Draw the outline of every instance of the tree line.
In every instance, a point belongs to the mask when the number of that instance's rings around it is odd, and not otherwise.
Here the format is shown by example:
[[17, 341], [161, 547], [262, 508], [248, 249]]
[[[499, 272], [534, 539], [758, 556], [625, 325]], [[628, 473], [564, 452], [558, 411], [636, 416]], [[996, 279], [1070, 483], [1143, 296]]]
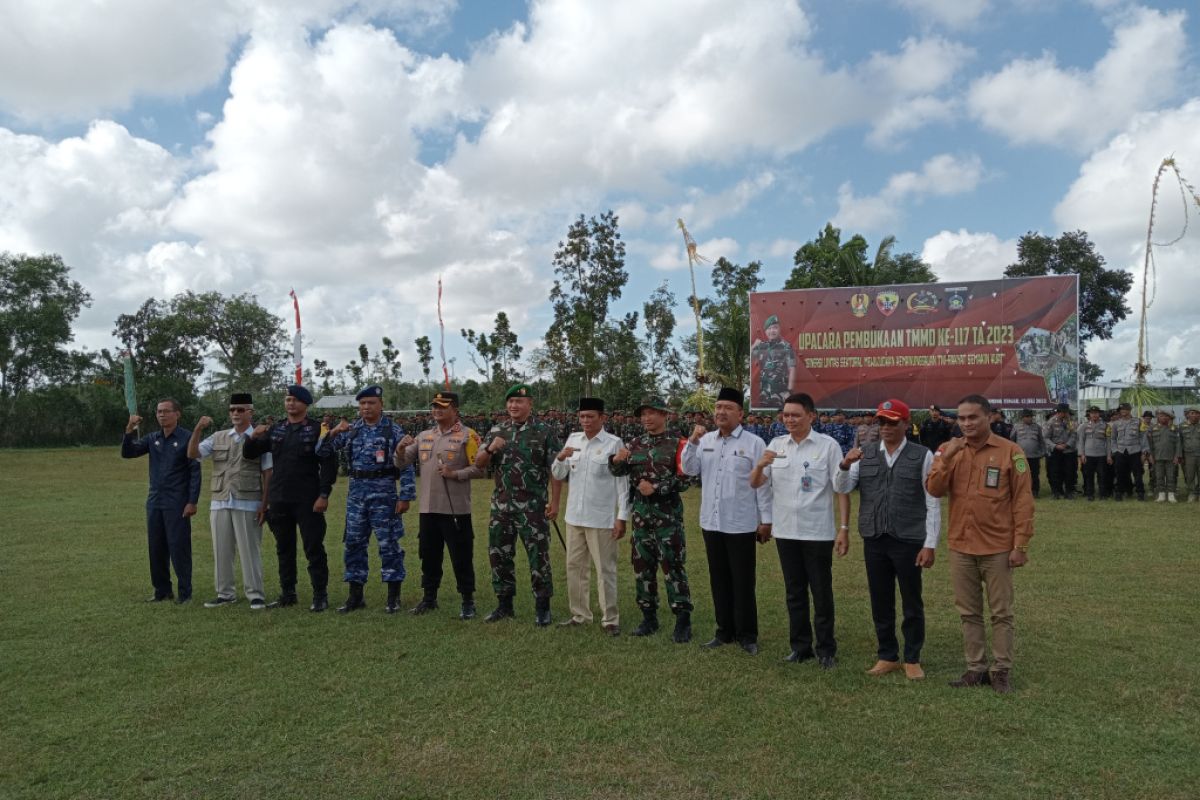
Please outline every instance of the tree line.
[[[265, 413], [282, 409], [282, 387], [291, 381], [289, 338], [284, 320], [265, 309], [253, 295], [183, 292], [169, 299], [150, 299], [114, 321], [112, 348], [71, 350], [72, 324], [93, 299], [58, 255], [0, 254], [0, 446], [50, 446], [110, 443], [125, 419], [122, 352], [130, 352], [136, 368], [139, 411], [147, 417], [157, 397], [175, 396], [191, 416], [206, 413], [220, 419], [229, 391], [252, 391]], [[498, 311], [489, 330], [460, 329], [470, 364], [455, 364], [455, 386], [468, 413], [500, 407], [505, 387], [519, 380], [531, 382], [549, 407], [568, 408], [579, 395], [603, 395], [613, 408], [631, 408], [651, 389], [678, 403], [696, 389], [696, 334], [679, 335], [676, 313], [698, 305], [705, 340], [706, 370], [711, 381], [746, 387], [750, 378], [749, 294], [764, 287], [763, 262], [736, 263], [720, 257], [710, 266], [711, 291], [701, 297], [677, 296], [665, 279], [638, 303], [619, 306], [628, 288], [627, 253], [615, 213], [573, 219], [554, 253], [550, 299], [554, 316], [538, 347], [526, 350], [505, 311]], [[1134, 278], [1126, 271], [1110, 269], [1082, 230], [1053, 237], [1031, 232], [1020, 238], [1017, 262], [1005, 269], [1005, 276], [1080, 275], [1080, 335], [1082, 343], [1111, 337], [1114, 326], [1131, 312], [1125, 299]], [[828, 224], [797, 250], [783, 289], [854, 287], [938, 281], [938, 276], [916, 253], [896, 253], [894, 237], [884, 237], [872, 251], [866, 239]], [[349, 393], [370, 382], [383, 384], [391, 408], [423, 408], [442, 375], [433, 373], [433, 347], [428, 335], [414, 340], [418, 368], [405, 374], [396, 340], [384, 335], [378, 344], [362, 343], [345, 365], [314, 358], [304, 380], [319, 395]], [[1098, 381], [1102, 372], [1082, 357], [1083, 382]], [[1200, 384], [1195, 367], [1185, 372]]]

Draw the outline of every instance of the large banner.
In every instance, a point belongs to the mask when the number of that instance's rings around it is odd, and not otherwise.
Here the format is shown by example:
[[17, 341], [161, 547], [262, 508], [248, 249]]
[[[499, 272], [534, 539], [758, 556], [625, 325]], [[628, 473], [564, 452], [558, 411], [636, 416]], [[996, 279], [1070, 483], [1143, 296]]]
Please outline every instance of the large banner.
[[1078, 384], [1078, 278], [1074, 275], [969, 282], [767, 292], [750, 294], [751, 402], [754, 409], [777, 410], [790, 391], [810, 393], [819, 408], [872, 408], [888, 397], [900, 398], [915, 409], [933, 404], [951, 407], [966, 394], [982, 394], [999, 407], [1048, 409], [1060, 402], [1076, 403]]

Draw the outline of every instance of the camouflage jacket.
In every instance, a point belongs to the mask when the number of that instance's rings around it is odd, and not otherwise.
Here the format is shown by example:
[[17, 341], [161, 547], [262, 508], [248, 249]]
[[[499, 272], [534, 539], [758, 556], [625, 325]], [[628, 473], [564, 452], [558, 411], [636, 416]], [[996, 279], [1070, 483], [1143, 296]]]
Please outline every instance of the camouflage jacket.
[[[681, 440], [670, 431], [658, 435], [644, 434], [625, 444], [631, 454], [626, 461], [618, 463], [609, 458], [609, 471], [617, 477], [628, 476], [632, 504], [636, 508], [638, 504], [660, 504], [678, 500], [679, 493], [686, 490], [690, 484], [689, 478], [678, 472], [678, 455]], [[655, 493], [644, 497], [638, 489], [638, 483], [644, 479], [654, 484]]]
[[493, 426], [484, 437], [484, 446], [488, 446], [497, 436], [505, 440], [505, 447], [492, 456], [491, 465], [494, 471], [495, 488], [492, 495], [491, 505], [493, 510], [521, 511], [542, 510], [548, 501], [548, 485], [551, 475], [551, 466], [561, 446], [552, 428], [539, 420], [531, 418], [519, 426], [510, 420]]
[[788, 342], [779, 339], [772, 341], [760, 341], [752, 349], [751, 358], [761, 365], [761, 380], [764, 384], [769, 383], [782, 384], [786, 387], [789, 370], [795, 367], [798, 362], [794, 351]]

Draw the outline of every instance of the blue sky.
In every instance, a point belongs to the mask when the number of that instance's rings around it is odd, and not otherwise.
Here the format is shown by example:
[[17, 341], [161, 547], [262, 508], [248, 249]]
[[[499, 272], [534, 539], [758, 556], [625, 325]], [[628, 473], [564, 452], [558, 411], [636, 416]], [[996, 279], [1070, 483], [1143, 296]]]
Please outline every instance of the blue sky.
[[[1161, 158], [1172, 153], [1191, 180], [1200, 179], [1200, 96], [1195, 5], [1182, 2], [932, 0], [571, 2], [451, 2], [447, 0], [214, 0], [202, 3], [126, 0], [87, 4], [18, 0], [0, 7], [0, 250], [61, 252], [96, 299], [80, 320], [78, 340], [89, 347], [111, 346], [112, 320], [147, 298], [188, 290], [251, 291], [282, 316], [293, 284], [302, 300], [309, 354], [342, 364], [385, 334], [406, 344], [407, 376], [416, 377], [412, 338], [432, 332], [435, 276], [445, 275], [447, 328], [488, 328], [497, 309], [508, 310], [525, 345], [535, 344], [547, 327], [551, 253], [573, 217], [615, 208], [621, 216], [632, 280], [618, 311], [633, 309], [663, 279], [683, 299], [689, 280], [674, 218], [684, 216], [707, 256], [765, 263], [766, 290], [782, 287], [795, 249], [830, 221], [875, 243], [893, 233], [901, 250], [921, 253], [944, 281], [994, 277], [1015, 257], [1015, 239], [1027, 231], [1087, 230], [1111, 265], [1140, 270], [1151, 180]], [[1181, 244], [1158, 253], [1158, 296], [1150, 315], [1154, 367], [1193, 366], [1200, 320], [1187, 300], [1200, 262], [1200, 225]], [[1115, 380], [1126, 376], [1135, 356], [1136, 317], [1089, 353]], [[1158, 238], [1172, 238], [1183, 220], [1177, 193], [1165, 195]], [[446, 348], [461, 357], [462, 341], [452, 334]]]

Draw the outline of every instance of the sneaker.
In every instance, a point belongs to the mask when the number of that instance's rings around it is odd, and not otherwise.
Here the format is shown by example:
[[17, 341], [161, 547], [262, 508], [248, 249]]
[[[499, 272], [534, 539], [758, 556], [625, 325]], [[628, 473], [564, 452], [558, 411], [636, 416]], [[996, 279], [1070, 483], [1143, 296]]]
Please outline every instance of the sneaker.
[[1157, 494], [1156, 501], [1160, 503], [1166, 502], [1167, 497], [1165, 492], [1161, 492]]
[[250, 610], [265, 610], [267, 606], [266, 602], [261, 598], [255, 598], [250, 601]]
[[236, 598], [224, 598], [219, 596], [204, 603], [204, 608], [215, 608], [236, 603], [237, 602]]
[[1167, 499], [1169, 503], [1178, 503], [1175, 493], [1171, 492], [1167, 492]]

